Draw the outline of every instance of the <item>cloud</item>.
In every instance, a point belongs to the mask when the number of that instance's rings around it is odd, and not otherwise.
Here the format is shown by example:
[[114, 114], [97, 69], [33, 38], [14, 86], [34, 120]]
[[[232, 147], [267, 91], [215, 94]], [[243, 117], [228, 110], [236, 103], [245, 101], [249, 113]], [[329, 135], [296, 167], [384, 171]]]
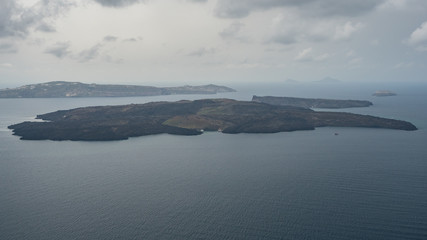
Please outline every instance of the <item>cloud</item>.
[[239, 32], [244, 25], [243, 23], [237, 21], [233, 21], [229, 26], [219, 33], [220, 36], [224, 39], [228, 39], [236, 37]]
[[293, 8], [299, 11], [304, 15], [328, 17], [333, 16], [356, 16], [374, 10], [378, 5], [382, 4], [385, 0], [360, 0], [354, 1], [332, 0], [235, 0], [231, 1], [227, 0], [218, 0], [218, 1], [215, 11], [217, 17], [224, 18], [242, 18], [248, 16], [251, 12], [267, 10], [278, 7], [287, 8]]
[[300, 52], [299, 53], [296, 57], [295, 59], [301, 61], [307, 60], [312, 58], [311, 54], [312, 50], [312, 48], [309, 48], [305, 49]]
[[13, 65], [9, 63], [1, 63], [0, 66], [0, 68], [13, 68]]
[[345, 57], [347, 58], [347, 65], [351, 68], [355, 68], [360, 67], [361, 63], [363, 63], [363, 58], [358, 56], [358, 54], [353, 50], [349, 50], [345, 53]]
[[139, 41], [135, 38], [127, 38], [129, 39], [124, 39], [123, 42], [135, 42]]
[[363, 62], [363, 58], [359, 57], [354, 57], [356, 58], [351, 58], [348, 62], [349, 65], [354, 67], [357, 66], [361, 66], [359, 65]]
[[311, 47], [309, 48], [303, 49], [303, 50], [299, 52], [297, 56], [296, 55], [295, 60], [300, 61], [306, 62], [311, 61], [322, 61], [327, 59], [328, 57], [329, 59], [329, 54], [326, 53], [321, 55], [313, 55], [312, 51], [313, 52]]
[[362, 28], [363, 25], [361, 23], [357, 23], [347, 22], [343, 25], [337, 26], [333, 37], [334, 40], [346, 40], [350, 38], [352, 34], [358, 31]]
[[406, 41], [406, 43], [420, 51], [427, 51], [427, 21], [423, 23], [422, 22], [421, 26], [414, 30], [410, 36]]
[[107, 56], [104, 56], [104, 60], [109, 63], [117, 64], [121, 64], [124, 63], [124, 59], [122, 58], [116, 59], [109, 55], [105, 55]]
[[103, 45], [99, 43], [95, 45], [88, 49], [84, 50], [79, 53], [79, 56], [80, 62], [86, 62], [91, 60], [99, 56], [100, 50], [101, 49]]
[[133, 38], [135, 37], [131, 38], [128, 38], [123, 40], [123, 42], [136, 42], [141, 41], [144, 39], [141, 37]]
[[300, 37], [299, 33], [304, 26], [302, 26], [302, 21], [298, 20], [296, 16], [287, 15], [283, 14], [280, 14], [274, 18], [272, 24], [272, 33], [270, 37], [269, 42], [273, 42], [282, 44], [287, 45], [292, 44], [297, 42]]
[[409, 68], [414, 66], [414, 63], [412, 62], [399, 62], [401, 63], [397, 63], [394, 67], [396, 69]]
[[71, 53], [69, 49], [71, 45], [69, 42], [58, 42], [53, 46], [49, 48], [48, 48], [43, 52], [45, 53], [53, 55], [56, 57], [61, 59], [71, 54]]
[[1, 1], [0, 2], [0, 38], [12, 36], [16, 36], [24, 34], [26, 30], [26, 27], [19, 23], [21, 22], [17, 14], [23, 10], [16, 4], [15, 0], [3, 0]]
[[107, 36], [105, 36], [103, 40], [103, 41], [108, 42], [113, 42], [117, 41], [118, 37], [109, 35]]
[[[384, 3], [379, 6], [378, 7], [379, 10], [403, 10], [409, 6], [409, 0], [386, 0]], [[413, 0], [411, 0], [413, 5], [417, 5], [420, 3], [414, 3]], [[421, 0], [423, 1], [425, 0]]]
[[327, 17], [334, 16], [345, 16], [352, 17], [362, 15], [366, 13], [370, 12], [374, 10], [386, 0], [354, 0], [350, 1], [350, 0], [345, 1], [341, 0], [313, 0], [312, 3], [308, 7], [306, 13], [310, 15], [317, 16]]
[[0, 53], [16, 53], [17, 51], [17, 50], [16, 46], [12, 43], [0, 43]]
[[374, 46], [378, 46], [380, 44], [380, 40], [376, 39], [374, 39], [370, 41], [370, 45]]
[[103, 48], [108, 45], [109, 42], [117, 41], [118, 37], [107, 35], [102, 40], [95, 44], [91, 47], [80, 51], [74, 51], [74, 52], [70, 50], [71, 46], [71, 42], [58, 42], [54, 45], [46, 49], [44, 53], [50, 54], [58, 58], [62, 59], [67, 57], [72, 60], [75, 60], [82, 63], [91, 61], [92, 60], [98, 58], [102, 59], [110, 63], [122, 63], [124, 59], [117, 59], [107, 54], [102, 52]]
[[203, 47], [204, 48], [200, 48], [194, 51], [189, 53], [188, 56], [199, 57], [201, 57], [207, 55], [214, 54], [216, 51], [216, 49], [212, 48], [208, 49]]
[[317, 19], [316, 21], [309, 20], [298, 16], [289, 14], [288, 15], [280, 14], [273, 20], [271, 27], [271, 33], [268, 38], [267, 42], [277, 43], [287, 45], [293, 44], [299, 42], [312, 42], [335, 41], [342, 41], [350, 39], [352, 35], [358, 32], [364, 26], [360, 23], [355, 23], [350, 21], [344, 22], [340, 20]]
[[[119, 39], [120, 38], [115, 36], [109, 35], [108, 35], [104, 37], [103, 42], [117, 42]], [[135, 42], [143, 40], [143, 38], [141, 37], [133, 37], [131, 38], [127, 38], [120, 41], [124, 42]]]
[[48, 33], [55, 32], [56, 32], [56, 30], [53, 26], [46, 23], [40, 23], [40, 24], [38, 27], [37, 26], [35, 30]]
[[117, 8], [124, 7], [139, 3], [144, 2], [143, 0], [93, 0], [96, 2], [105, 7], [110, 7]]
[[55, 31], [54, 27], [45, 21], [47, 19], [55, 18], [68, 11], [71, 7], [75, 5], [74, 1], [70, 0], [55, 1], [51, 0], [41, 0], [30, 7], [25, 7], [21, 5], [14, 0], [0, 0], [0, 38], [13, 37], [25, 38], [27, 36], [30, 29], [35, 28], [39, 31], [50, 32]]

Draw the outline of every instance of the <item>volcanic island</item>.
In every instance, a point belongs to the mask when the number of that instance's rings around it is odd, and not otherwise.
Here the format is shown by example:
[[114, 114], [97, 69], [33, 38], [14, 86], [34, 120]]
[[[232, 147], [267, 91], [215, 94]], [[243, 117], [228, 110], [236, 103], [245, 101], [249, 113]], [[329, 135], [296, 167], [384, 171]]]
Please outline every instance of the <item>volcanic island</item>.
[[115, 106], [99, 106], [78, 108], [69, 110], [63, 110], [39, 115], [35, 118], [45, 121], [32, 122], [28, 121], [9, 126], [13, 131], [14, 135], [20, 136], [22, 140], [58, 140], [91, 141], [123, 140], [132, 137], [165, 133], [179, 135], [199, 135], [206, 131], [217, 131], [230, 134], [245, 133], [272, 133], [302, 130], [313, 130], [318, 127], [348, 127], [381, 128], [411, 131], [418, 129], [412, 124], [405, 121], [358, 114], [339, 112], [315, 111], [309, 108], [283, 105], [276, 105], [253, 101], [240, 101], [229, 99], [202, 99], [202, 100], [170, 102], [154, 102], [143, 104], [134, 104]]

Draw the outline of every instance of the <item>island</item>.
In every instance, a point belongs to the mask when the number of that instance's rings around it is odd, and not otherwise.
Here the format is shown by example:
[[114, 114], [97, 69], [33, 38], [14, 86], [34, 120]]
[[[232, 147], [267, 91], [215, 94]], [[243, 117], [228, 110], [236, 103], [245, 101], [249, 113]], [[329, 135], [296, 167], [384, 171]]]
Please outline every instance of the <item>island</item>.
[[202, 100], [170, 102], [154, 102], [143, 104], [135, 104], [116, 106], [100, 106], [79, 108], [68, 110], [62, 110], [36, 116], [45, 122], [24, 122], [9, 126], [13, 133], [25, 140], [73, 140], [96, 141], [121, 140], [133, 137], [156, 134], [199, 135], [206, 131], [217, 131], [230, 134], [243, 133], [272, 133], [302, 130], [312, 130], [318, 127], [357, 127], [394, 129], [411, 131], [418, 129], [412, 124], [405, 121], [349, 113], [331, 112], [319, 112], [305, 108], [289, 106], [280, 106], [250, 101], [240, 101], [228, 99], [202, 99]]
[[54, 81], [45, 83], [27, 85], [11, 89], [0, 89], [0, 98], [56, 98], [79, 97], [124, 97], [147, 96], [167, 95], [178, 94], [213, 94], [227, 92], [235, 92], [235, 90], [229, 87], [213, 85], [191, 86], [188, 85], [179, 87], [160, 87], [131, 85], [118, 85], [96, 84], [88, 84], [77, 82]]
[[261, 96], [253, 96], [252, 101], [266, 103], [274, 105], [293, 106], [297, 107], [310, 108], [324, 108], [335, 109], [344, 108], [363, 107], [367, 107], [373, 105], [372, 102], [363, 100], [345, 100], [323, 99], [304, 98], [286, 97]]
[[386, 90], [380, 90], [382, 91], [377, 91], [371, 95], [379, 97], [393, 96], [396, 96], [397, 94], [393, 92]]

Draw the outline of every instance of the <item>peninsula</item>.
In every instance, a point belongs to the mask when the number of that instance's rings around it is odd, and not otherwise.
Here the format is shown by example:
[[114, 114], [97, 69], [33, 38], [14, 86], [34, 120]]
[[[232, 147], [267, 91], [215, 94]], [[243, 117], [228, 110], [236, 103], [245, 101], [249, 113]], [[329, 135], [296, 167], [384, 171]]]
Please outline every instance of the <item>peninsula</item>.
[[371, 101], [357, 100], [345, 100], [323, 99], [304, 98], [286, 97], [261, 96], [253, 96], [252, 101], [266, 103], [274, 105], [293, 106], [297, 107], [310, 108], [328, 108], [333, 109], [344, 108], [363, 107], [367, 107], [373, 105]]
[[56, 98], [79, 97], [122, 97], [145, 96], [170, 95], [177, 94], [213, 94], [225, 92], [235, 92], [234, 89], [223, 86], [212, 85], [194, 86], [168, 87], [162, 87], [164, 88], [150, 86], [128, 85], [115, 85], [93, 84], [88, 84], [77, 82], [72, 82], [57, 81], [51, 82], [37, 84], [27, 85], [11, 89], [0, 89], [0, 98]]
[[143, 104], [136, 104], [117, 106], [109, 106], [87, 107], [58, 111], [36, 116], [46, 122], [25, 122], [9, 126], [15, 134], [26, 140], [74, 140], [95, 141], [120, 140], [132, 137], [164, 133], [182, 135], [198, 135], [206, 131], [219, 131], [225, 133], [271, 133], [301, 130], [312, 130], [318, 127], [328, 126], [339, 127], [354, 127], [381, 128], [405, 130], [417, 130], [415, 126], [408, 122], [403, 121], [349, 113], [331, 112], [317, 112], [310, 109], [288, 106], [279, 106], [251, 101], [239, 101], [227, 99], [204, 99], [204, 100], [169, 102], [155, 102]]

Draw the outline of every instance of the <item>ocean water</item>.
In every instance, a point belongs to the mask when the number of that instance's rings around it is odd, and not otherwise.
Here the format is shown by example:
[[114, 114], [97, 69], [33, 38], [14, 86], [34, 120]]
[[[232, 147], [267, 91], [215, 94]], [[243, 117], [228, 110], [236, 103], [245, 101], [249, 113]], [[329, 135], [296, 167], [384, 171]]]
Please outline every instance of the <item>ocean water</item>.
[[[398, 92], [396, 97], [376, 98], [370, 95], [382, 86], [360, 86], [339, 84], [319, 85], [292, 84], [283, 86], [235, 86], [240, 92], [205, 96], [200, 95], [129, 98], [23, 99], [0, 99], [0, 239], [427, 239], [427, 90], [426, 85], [393, 85], [391, 90]], [[166, 134], [133, 138], [123, 141], [102, 142], [42, 141], [21, 141], [6, 128], [10, 124], [33, 119], [36, 114], [83, 106], [110, 105], [218, 97], [249, 100], [253, 94], [264, 95], [373, 100], [374, 106], [367, 108], [344, 109], [353, 112], [412, 121], [420, 130], [411, 132], [394, 130], [351, 128], [319, 128], [313, 131], [267, 134], [244, 134], [230, 135], [212, 132], [197, 136], [175, 136]]]

